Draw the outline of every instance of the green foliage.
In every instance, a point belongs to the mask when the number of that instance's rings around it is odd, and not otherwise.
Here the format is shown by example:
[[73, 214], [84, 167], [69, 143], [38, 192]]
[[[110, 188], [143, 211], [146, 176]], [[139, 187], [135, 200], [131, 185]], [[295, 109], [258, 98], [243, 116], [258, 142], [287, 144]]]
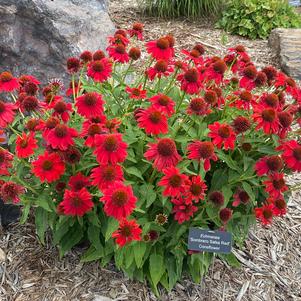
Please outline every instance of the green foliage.
[[272, 29], [279, 27], [284, 28], [297, 28], [301, 26], [301, 18], [288, 3], [286, 0], [232, 0], [224, 11], [220, 20], [218, 21], [217, 26], [233, 34], [236, 34], [254, 39], [259, 38], [267, 38]]
[[200, 16], [204, 16], [216, 13], [218, 12], [221, 6], [224, 1], [222, 0], [142, 0], [142, 2], [145, 6], [145, 12], [159, 17], [165, 17], [169, 18], [182, 17], [195, 18]]

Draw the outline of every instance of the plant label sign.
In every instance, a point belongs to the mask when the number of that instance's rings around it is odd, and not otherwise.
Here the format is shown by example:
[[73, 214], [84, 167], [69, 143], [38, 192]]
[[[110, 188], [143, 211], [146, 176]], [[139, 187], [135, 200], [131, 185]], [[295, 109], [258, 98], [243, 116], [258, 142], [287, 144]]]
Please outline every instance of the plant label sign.
[[224, 253], [226, 254], [231, 253], [232, 243], [232, 234], [228, 232], [220, 231], [215, 231], [196, 228], [190, 228], [189, 232], [188, 243], [188, 249], [194, 251], [202, 251], [216, 253]]

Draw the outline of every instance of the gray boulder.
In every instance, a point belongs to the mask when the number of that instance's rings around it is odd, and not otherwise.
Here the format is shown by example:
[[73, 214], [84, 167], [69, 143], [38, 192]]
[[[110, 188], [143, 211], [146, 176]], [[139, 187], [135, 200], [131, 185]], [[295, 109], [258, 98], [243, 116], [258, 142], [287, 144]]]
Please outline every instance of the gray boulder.
[[89, 50], [94, 51], [98, 49], [105, 49], [108, 35], [111, 35], [114, 31], [114, 26], [109, 17], [107, 11], [107, 5], [105, 0], [0, 0], [0, 71], [8, 70], [12, 72], [16, 75], [25, 74], [32, 74], [45, 83], [51, 78], [61, 78], [66, 81], [65, 68], [66, 59], [71, 56], [78, 55], [84, 50]]
[[272, 31], [269, 38], [269, 44], [275, 54], [278, 58], [281, 67], [284, 72], [290, 76], [296, 79], [301, 80], [301, 29], [287, 29], [277, 28]]

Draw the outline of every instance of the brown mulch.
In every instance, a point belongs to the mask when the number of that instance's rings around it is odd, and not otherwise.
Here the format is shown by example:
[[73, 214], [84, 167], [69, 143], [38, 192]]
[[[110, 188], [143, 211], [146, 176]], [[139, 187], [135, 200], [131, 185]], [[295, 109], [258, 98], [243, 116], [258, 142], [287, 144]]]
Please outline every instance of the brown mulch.
[[[147, 285], [129, 280], [123, 273], [116, 270], [113, 264], [109, 265], [106, 269], [102, 269], [97, 262], [82, 265], [79, 261], [81, 249], [77, 248], [68, 253], [63, 259], [59, 259], [57, 250], [52, 246], [49, 237], [44, 247], [39, 243], [32, 222], [25, 225], [14, 224], [0, 233], [0, 301], [57, 301], [70, 301], [85, 300], [106, 301], [110, 300], [149, 301], [159, 300], [167, 301], [301, 301], [301, 242], [300, 238], [301, 224], [301, 191], [294, 191], [288, 205], [288, 214], [282, 219], [278, 218], [268, 230], [259, 225], [252, 230], [243, 250], [234, 251], [241, 264], [240, 268], [231, 268], [226, 264], [216, 259], [207, 276], [203, 279], [201, 284], [194, 284], [189, 279], [185, 279], [180, 283], [168, 294], [162, 290], [162, 297], [158, 299], [151, 293]], [[197, 42], [202, 42], [207, 45], [208, 54], [223, 55], [227, 48], [239, 44], [244, 44], [259, 67], [269, 64], [275, 64], [275, 60], [271, 54], [266, 40], [260, 40], [250, 41], [241, 37], [225, 35], [222, 31], [213, 28], [212, 21], [203, 19], [192, 22], [185, 20], [164, 21], [149, 17], [142, 17], [134, 1], [113, 0], [110, 6], [110, 14], [116, 25], [129, 27], [135, 20], [145, 23], [145, 35], [147, 40], [154, 39], [163, 34], [173, 33], [177, 40], [177, 48], [193, 46]], [[301, 174], [295, 174], [289, 178], [289, 184], [294, 185], [301, 182]]]

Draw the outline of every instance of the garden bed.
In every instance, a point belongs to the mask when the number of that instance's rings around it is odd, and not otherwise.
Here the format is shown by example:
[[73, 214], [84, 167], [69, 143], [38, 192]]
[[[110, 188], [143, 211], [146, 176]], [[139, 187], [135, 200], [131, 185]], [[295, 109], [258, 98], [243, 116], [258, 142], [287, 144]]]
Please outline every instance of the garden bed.
[[[60, 261], [56, 248], [52, 247], [50, 242], [46, 239], [46, 246], [42, 246], [38, 242], [33, 224], [29, 223], [24, 226], [14, 225], [2, 232], [0, 244], [0, 260], [4, 270], [0, 287], [0, 295], [2, 300], [97, 300], [97, 295], [107, 296], [115, 300], [157, 300], [146, 285], [130, 281], [112, 266], [102, 270], [97, 263], [83, 265], [79, 263], [79, 254], [83, 250], [76, 248]], [[282, 219], [276, 221], [268, 231], [261, 227], [252, 230], [243, 250], [234, 252], [243, 265], [239, 268], [231, 268], [217, 259], [202, 283], [197, 285], [186, 279], [179, 283], [170, 294], [163, 293], [162, 300], [297, 300], [301, 299], [300, 282], [300, 244], [299, 240], [301, 213], [300, 201], [301, 197], [300, 192], [294, 192], [288, 205], [288, 214]], [[181, 48], [193, 46], [197, 41], [206, 44], [209, 54], [224, 54], [226, 49], [237, 44], [245, 44], [251, 56], [258, 67], [275, 63], [267, 45], [267, 41], [250, 41], [242, 38], [229, 36], [226, 43], [226, 34], [221, 40], [221, 31], [213, 29], [212, 23], [207, 20], [199, 20], [195, 22], [190, 22], [186, 20], [168, 21], [159, 21], [154, 18], [141, 18], [136, 7], [131, 8], [131, 1], [111, 1], [111, 17], [117, 26], [127, 26], [134, 21], [141, 21], [145, 24], [146, 40], [152, 39], [168, 32], [174, 34], [178, 42], [177, 47]], [[290, 185], [300, 180], [301, 176], [297, 174], [290, 178]], [[106, 301], [99, 297], [98, 301]]]

